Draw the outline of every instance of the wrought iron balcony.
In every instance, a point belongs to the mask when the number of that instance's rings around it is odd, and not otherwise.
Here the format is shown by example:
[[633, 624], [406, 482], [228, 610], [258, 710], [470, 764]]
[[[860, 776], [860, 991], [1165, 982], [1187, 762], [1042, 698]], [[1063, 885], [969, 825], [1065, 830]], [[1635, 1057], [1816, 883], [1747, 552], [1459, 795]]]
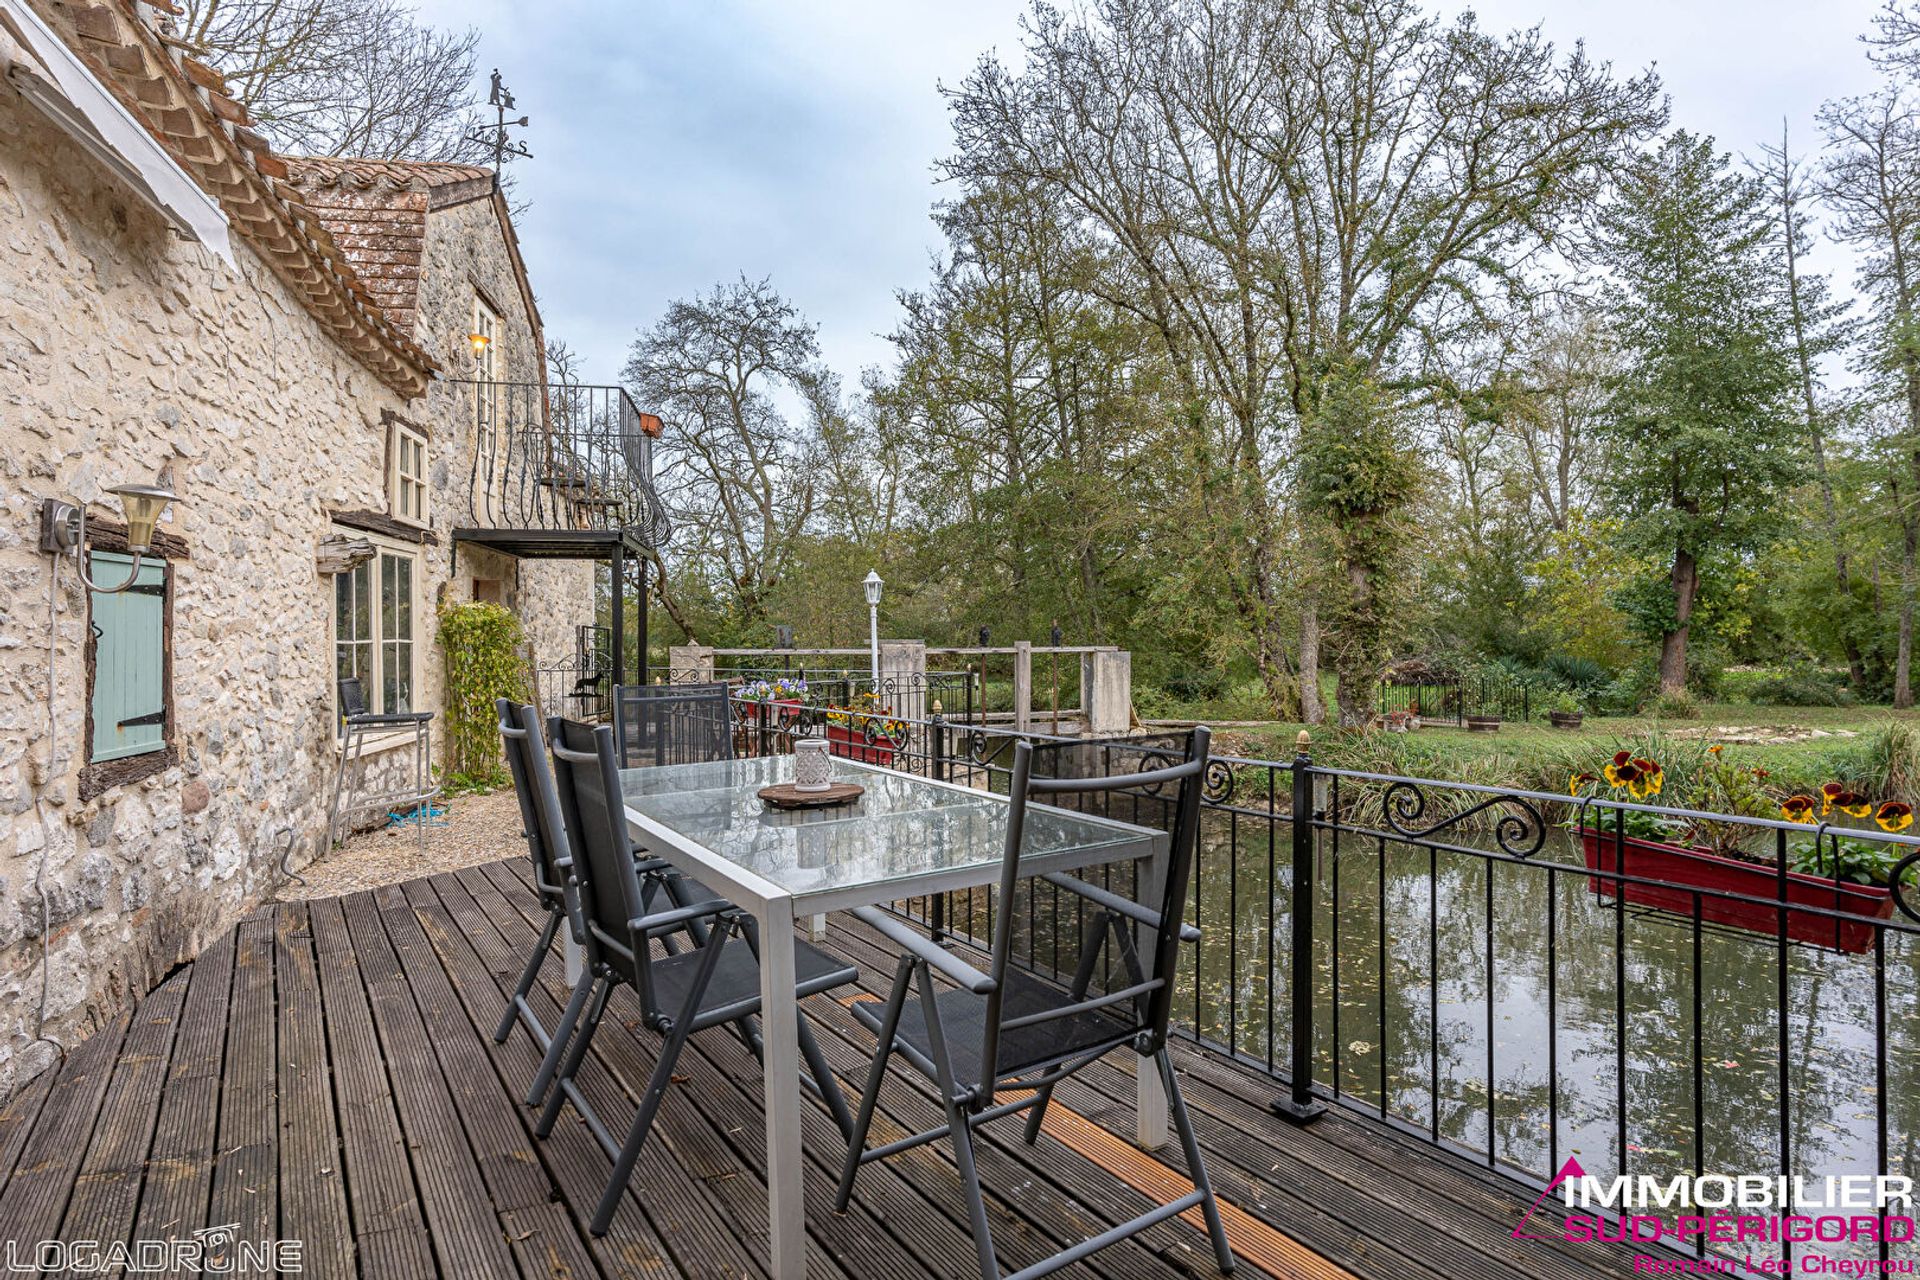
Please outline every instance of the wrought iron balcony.
[[671, 525], [652, 483], [652, 448], [659, 421], [641, 413], [619, 386], [472, 381], [453, 379], [446, 385], [465, 402], [467, 419], [473, 424], [469, 453], [454, 459], [466, 469], [472, 526], [494, 529], [565, 531], [624, 531], [650, 548], [663, 545]]

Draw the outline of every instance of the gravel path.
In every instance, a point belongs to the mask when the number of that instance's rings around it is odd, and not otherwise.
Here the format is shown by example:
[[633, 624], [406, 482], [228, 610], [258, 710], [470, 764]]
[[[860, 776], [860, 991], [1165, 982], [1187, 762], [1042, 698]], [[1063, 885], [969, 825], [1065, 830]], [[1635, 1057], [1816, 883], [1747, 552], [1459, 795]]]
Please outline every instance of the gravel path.
[[289, 881], [277, 896], [282, 902], [336, 896], [510, 857], [526, 857], [517, 800], [511, 787], [490, 794], [461, 796], [448, 801], [446, 825], [430, 827], [423, 854], [417, 830], [410, 828], [383, 828], [351, 837], [341, 848], [326, 853], [298, 873], [305, 882]]

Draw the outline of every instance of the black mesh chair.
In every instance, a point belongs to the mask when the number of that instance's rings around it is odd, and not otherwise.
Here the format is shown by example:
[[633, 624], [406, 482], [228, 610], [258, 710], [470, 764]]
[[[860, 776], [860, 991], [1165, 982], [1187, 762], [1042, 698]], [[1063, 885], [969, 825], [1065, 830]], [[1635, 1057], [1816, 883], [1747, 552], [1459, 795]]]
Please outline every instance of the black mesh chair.
[[[527, 998], [563, 921], [570, 922], [570, 933], [576, 945], [586, 946], [586, 923], [573, 891], [574, 859], [562, 820], [544, 732], [535, 706], [498, 698], [496, 704], [501, 732], [532, 862], [535, 891], [548, 917], [524, 966], [495, 1033], [495, 1042], [504, 1043], [518, 1020], [543, 1052], [543, 1060], [525, 1096], [527, 1106], [539, 1105], [545, 1097], [571, 1030], [579, 1020], [587, 998], [575, 992], [552, 1034], [540, 1022]], [[635, 862], [643, 901], [686, 905], [697, 886], [676, 876], [665, 862], [651, 859]], [[686, 927], [694, 943], [704, 939], [704, 932], [695, 920]], [[674, 946], [671, 936], [663, 944]]]
[[[585, 967], [570, 1004], [586, 1003], [586, 1016], [571, 1036], [535, 1132], [548, 1136], [564, 1104], [570, 1101], [615, 1165], [589, 1227], [595, 1235], [604, 1235], [642, 1148], [681, 1051], [690, 1034], [715, 1026], [742, 1023], [760, 1011], [759, 939], [753, 921], [726, 901], [710, 900], [653, 910], [636, 865], [626, 826], [613, 730], [555, 718], [549, 724], [561, 821], [573, 838], [572, 881], [584, 922]], [[591, 1108], [574, 1080], [614, 991], [622, 985], [636, 992], [646, 1023], [666, 1035], [657, 1062], [623, 1142], [619, 1144]], [[858, 970], [804, 943], [798, 947], [796, 1000], [857, 981]], [[852, 1127], [844, 1102], [804, 1018], [798, 1033], [812, 1088], [824, 1098], [844, 1134]], [[703, 943], [678, 954], [654, 954], [652, 942], [697, 920], [708, 924]]]
[[[728, 686], [722, 682], [668, 685], [622, 685], [615, 687], [615, 734], [623, 769], [701, 763], [733, 758], [733, 740]], [[661, 864], [657, 873], [667, 881], [671, 894], [682, 904], [713, 899], [716, 895], [699, 883]], [[743, 1024], [749, 1035], [749, 1045], [757, 1054], [760, 1044], [750, 1021]], [[699, 939], [705, 927], [701, 920], [690, 921], [690, 931]]]
[[615, 688], [615, 727], [623, 768], [708, 762], [732, 758], [733, 729], [727, 684], [720, 682], [692, 684], [622, 685]]
[[[1055, 1085], [1114, 1050], [1128, 1047], [1159, 1072], [1195, 1189], [1018, 1273], [1019, 1280], [1048, 1274], [1197, 1206], [1201, 1208], [1221, 1271], [1232, 1271], [1234, 1261], [1165, 1044], [1180, 942], [1198, 940], [1199, 931], [1181, 923], [1198, 839], [1210, 731], [1193, 729], [1183, 761], [1148, 754], [1144, 772], [1057, 778], [1035, 777], [1031, 744], [1017, 743], [1012, 770], [1004, 863], [1000, 878], [989, 971], [984, 973], [880, 911], [863, 907], [851, 913], [904, 949], [887, 1000], [856, 1003], [853, 1014], [879, 1036], [839, 1184], [837, 1208], [846, 1210], [860, 1165], [946, 1136], [951, 1140], [970, 1216], [983, 1280], [1000, 1278], [973, 1155], [973, 1127], [1030, 1108], [1025, 1140], [1034, 1142]], [[1141, 796], [1169, 806], [1171, 835], [1164, 890], [1151, 901], [1118, 894], [1070, 875], [1048, 874], [1043, 881], [1084, 901], [1088, 911], [1072, 981], [1053, 981], [1012, 964], [1024, 823], [1035, 800], [1086, 808]], [[890, 1057], [897, 1054], [933, 1081], [945, 1105], [947, 1124], [868, 1150], [863, 1149]], [[1118, 980], [1101, 991], [1093, 986], [1108, 957], [1117, 957]], [[1022, 1099], [995, 1102], [1001, 1090], [1026, 1092]], [[957, 985], [936, 989], [935, 969]]]
[[[572, 863], [558, 820], [558, 802], [546, 757], [545, 740], [535, 708], [503, 698], [496, 700], [500, 729], [531, 858], [536, 895], [547, 914], [541, 933], [524, 966], [495, 1033], [495, 1042], [505, 1043], [517, 1019], [525, 1027], [547, 1059], [525, 1098], [528, 1106], [536, 1105], [544, 1094], [554, 1068], [553, 1038], [534, 1013], [527, 999], [562, 924], [571, 913], [573, 942], [585, 945], [585, 923], [566, 887]], [[571, 1004], [559, 1027], [569, 1030], [580, 1014]]]

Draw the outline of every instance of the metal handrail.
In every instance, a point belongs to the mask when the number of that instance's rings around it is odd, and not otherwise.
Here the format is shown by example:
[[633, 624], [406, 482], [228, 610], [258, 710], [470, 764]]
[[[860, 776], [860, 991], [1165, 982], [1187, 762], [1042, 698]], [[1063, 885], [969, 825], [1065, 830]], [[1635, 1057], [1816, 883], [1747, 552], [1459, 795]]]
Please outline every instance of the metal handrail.
[[671, 534], [671, 522], [653, 484], [652, 435], [643, 427], [643, 415], [620, 386], [447, 379], [471, 401], [474, 435], [467, 480], [473, 523], [487, 527], [552, 530], [620, 529], [635, 533], [646, 547], [660, 548]]

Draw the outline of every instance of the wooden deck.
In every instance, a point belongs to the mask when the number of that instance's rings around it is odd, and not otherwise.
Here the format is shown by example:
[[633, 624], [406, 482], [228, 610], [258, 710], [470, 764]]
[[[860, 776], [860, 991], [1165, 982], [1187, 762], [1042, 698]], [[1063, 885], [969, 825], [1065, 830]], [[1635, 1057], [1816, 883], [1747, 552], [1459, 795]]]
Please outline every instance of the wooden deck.
[[[524, 1032], [495, 1047], [490, 1033], [536, 926], [522, 864], [510, 861], [344, 898], [262, 908], [0, 1110], [0, 1237], [25, 1264], [38, 1241], [153, 1241], [236, 1223], [238, 1241], [301, 1240], [303, 1274], [325, 1277], [763, 1277], [766, 1211], [758, 1066], [734, 1037], [696, 1035], [609, 1237], [595, 1241], [584, 1229], [609, 1163], [571, 1113], [548, 1141], [531, 1136], [532, 1114], [517, 1101], [537, 1058]], [[1211, 1054], [1182, 1048], [1177, 1061], [1246, 1276], [1424, 1278], [1533, 1276], [1569, 1280], [1630, 1273], [1630, 1255], [1511, 1239], [1525, 1202], [1494, 1180], [1344, 1113], [1298, 1131], [1264, 1110], [1275, 1083]], [[1177, 1147], [1149, 1159], [1129, 1144], [1133, 1083], [1119, 1054], [1061, 1090], [1040, 1143], [1025, 1147], [1016, 1118], [992, 1127], [980, 1154], [1003, 1268], [1017, 1268], [1187, 1188]], [[829, 1211], [841, 1139], [817, 1104], [806, 1117], [811, 1275], [819, 1280], [958, 1279], [977, 1274], [953, 1168], [942, 1147], [924, 1147], [863, 1170], [851, 1213]], [[1059, 1274], [1105, 1280], [1215, 1275], [1202, 1230], [1177, 1219]], [[647, 1078], [655, 1041], [623, 992], [581, 1077], [611, 1117], [631, 1113], [615, 1093]], [[840, 1003], [808, 1002], [833, 1068], [852, 1089], [863, 1079], [872, 1041]], [[937, 1105], [916, 1073], [893, 1071], [873, 1140], [936, 1123]], [[829, 939], [875, 984], [891, 966], [877, 942], [836, 918]], [[556, 954], [537, 995], [552, 1026], [562, 979]]]

